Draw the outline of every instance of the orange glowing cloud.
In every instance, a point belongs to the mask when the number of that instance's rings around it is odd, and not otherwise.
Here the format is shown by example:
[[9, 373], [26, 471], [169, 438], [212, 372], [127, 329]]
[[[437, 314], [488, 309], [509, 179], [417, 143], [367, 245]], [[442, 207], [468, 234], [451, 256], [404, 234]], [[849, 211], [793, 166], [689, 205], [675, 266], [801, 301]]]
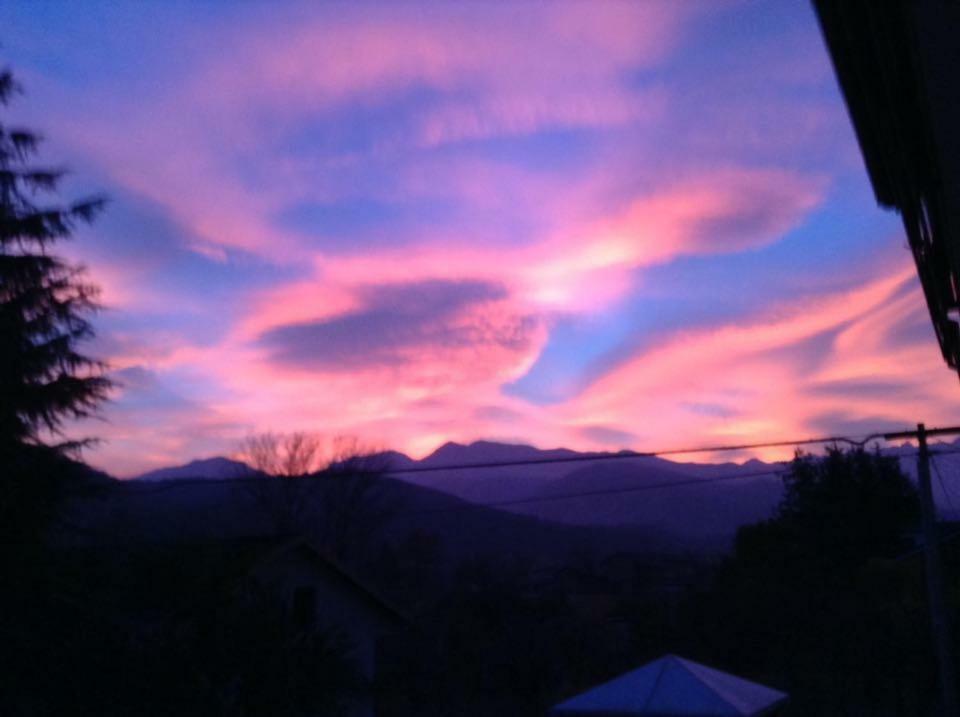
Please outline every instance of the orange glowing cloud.
[[[908, 424], [923, 416], [934, 422], [952, 418], [952, 405], [943, 399], [943, 386], [951, 378], [939, 361], [931, 331], [926, 343], [896, 333], [901, 326], [925, 327], [923, 300], [911, 267], [904, 261], [861, 287], [773, 307], [745, 321], [703, 330], [678, 332], [673, 338], [639, 354], [603, 376], [561, 409], [568, 424], [630, 426], [650, 445], [682, 447], [694, 435], [699, 443], [747, 442], [762, 437], [819, 435], [831, 429]], [[782, 449], [764, 455], [783, 457]]]

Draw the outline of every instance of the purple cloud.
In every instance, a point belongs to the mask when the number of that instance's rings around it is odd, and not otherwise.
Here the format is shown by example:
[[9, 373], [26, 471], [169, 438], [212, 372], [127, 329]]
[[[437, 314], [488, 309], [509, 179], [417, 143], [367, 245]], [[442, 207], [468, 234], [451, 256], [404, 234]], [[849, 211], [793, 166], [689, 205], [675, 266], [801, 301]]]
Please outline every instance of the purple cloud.
[[422, 357], [432, 349], [467, 349], [479, 341], [491, 341], [506, 348], [520, 347], [527, 342], [535, 321], [532, 317], [522, 317], [499, 326], [488, 324], [483, 311], [464, 320], [464, 315], [507, 298], [505, 287], [490, 282], [430, 280], [416, 283], [368, 287], [362, 294], [363, 308], [329, 319], [277, 326], [262, 333], [258, 342], [269, 350], [271, 361], [277, 364], [305, 369], [340, 372], [369, 367], [401, 365]]

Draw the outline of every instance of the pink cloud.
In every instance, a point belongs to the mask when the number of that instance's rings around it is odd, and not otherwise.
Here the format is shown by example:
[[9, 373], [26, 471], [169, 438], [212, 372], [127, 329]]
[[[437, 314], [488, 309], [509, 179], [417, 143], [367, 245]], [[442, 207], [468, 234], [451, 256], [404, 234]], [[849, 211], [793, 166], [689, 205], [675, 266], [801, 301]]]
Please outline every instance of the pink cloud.
[[[153, 200], [183, 229], [185, 246], [213, 261], [229, 263], [234, 248], [298, 272], [298, 280], [248, 292], [229, 309], [241, 317], [215, 342], [189, 341], [167, 330], [114, 334], [109, 358], [121, 369], [140, 367], [157, 375], [156, 385], [140, 387], [160, 408], [131, 407], [139, 395], [131, 388], [108, 413], [115, 419], [102, 433], [112, 441], [95, 454], [123, 473], [220, 449], [248, 430], [318, 430], [356, 435], [420, 454], [449, 439], [504, 438], [593, 449], [622, 434], [653, 448], [683, 444], [688, 437], [719, 442], [815, 432], [827, 416], [856, 420], [948, 420], [944, 386], [954, 378], [941, 367], [933, 341], [902, 337], [889, 326], [924, 326], [923, 303], [904, 260], [884, 265], [860, 285], [849, 276], [847, 289], [786, 300], [737, 322], [672, 334], [655, 347], [636, 354], [559, 406], [541, 407], [503, 392], [539, 360], [557, 318], [600, 319], [659, 268], [681, 257], [732, 254], [769, 246], [796, 228], [826, 199], [828, 181], [818, 173], [780, 168], [822, 166], [807, 159], [839, 151], [845, 169], [860, 167], [855, 148], [837, 125], [843, 109], [806, 98], [831, 79], [825, 56], [812, 69], [778, 46], [726, 58], [702, 92], [671, 94], [657, 72], [711, 5], [672, 2], [560, 2], [532, 4], [437, 4], [429, 8], [301, 5], [248, 11], [246, 23], [188, 29], [172, 46], [197, 54], [188, 76], [163, 75], [149, 95], [126, 96], [57, 88], [53, 106], [70, 105], [71, 119], [43, 121], [53, 135], [88, 153], [125, 191]], [[326, 248], [325, 237], [282, 227], [275, 217], [300, 202], [325, 207], [345, 198], [397, 204], [453, 203], [469, 220], [397, 228], [388, 245]], [[176, 296], [149, 275], [106, 262], [93, 267], [109, 304], [149, 317], [169, 307], [184, 312], [205, 299], [202, 276], [190, 296]], [[529, 135], [552, 129], [578, 129], [598, 141], [574, 168], [562, 164], [564, 148], [542, 163], [473, 151], [478, 140]], [[385, 320], [390, 289], [432, 282], [497, 284], [503, 292], [427, 316], [410, 309], [393, 324]], [[374, 116], [360, 147], [327, 146], [320, 135], [330, 123], [347, 124]], [[341, 340], [341, 364], [319, 358], [340, 327], [364, 321], [380, 332], [352, 345]], [[777, 99], [769, 89], [781, 80], [799, 92]], [[164, 392], [167, 379], [192, 402], [179, 404]], [[867, 386], [879, 383], [897, 392], [897, 400]], [[848, 386], [861, 386], [854, 403]]]
[[[57, 136], [85, 149], [123, 186], [166, 207], [196, 238], [194, 249], [211, 257], [223, 246], [258, 253], [277, 261], [294, 263], [309, 258], [301, 239], [274, 227], [270, 216], [299, 196], [316, 199], [336, 190], [336, 181], [318, 180], [314, 159], [299, 162], [258, 156], [263, 148], [303, 122], [309, 122], [333, 108], [386, 102], [410, 87], [432, 87], [442, 95], [437, 105], [424, 111], [409, 141], [413, 145], [536, 131], [549, 126], [605, 127], [647, 115], [658, 101], [624, 86], [624, 73], [657, 63], [672, 49], [691, 11], [668, 2], [592, 4], [570, 3], [494, 7], [446, 6], [425, 14], [414, 8], [396, 8], [378, 14], [347, 8], [318, 12], [292, 8], [222, 28], [189, 29], [182, 41], [185, 51], [196, 53], [197, 42], [211, 50], [197, 56], [191, 77], [170, 78], [151, 96], [105, 98], [90, 92], [75, 97], [75, 120], [56, 128]], [[237, 158], [259, 158], [256, 187], [231, 171]], [[391, 129], [380, 144], [395, 145], [398, 137]]]
[[[890, 331], [900, 320], [921, 327], [926, 323], [922, 296], [906, 256], [862, 286], [764, 309], [749, 320], [703, 330], [685, 331], [636, 356], [601, 378], [561, 409], [566, 424], [634, 426], [652, 446], [682, 447], [694, 439], [698, 444], [748, 442], [762, 437], [822, 435], [824, 417], [906, 424], [925, 418], [932, 423], [956, 418], [951, 402], [944, 399], [944, 387], [954, 379], [941, 363], [932, 336], [926, 344]], [[858, 391], [855, 403], [841, 389], [844, 382], [889, 386], [888, 391]], [[690, 406], [730, 407], [730, 411], [695, 411]], [[790, 451], [778, 449], [760, 453], [768, 457], [784, 457]]]
[[[155, 413], [111, 408], [111, 423], [95, 428], [110, 441], [91, 455], [95, 462], [126, 473], [195, 456], [203, 444], [227, 450], [248, 431], [309, 429], [355, 436], [422, 456], [445, 440], [497, 438], [590, 449], [611, 447], [599, 427], [614, 427], [638, 436], [629, 448], [642, 449], [725, 443], [823, 434], [829, 421], [889, 425], [956, 420], [953, 402], [947, 398], [956, 378], [942, 366], [933, 339], [917, 342], [913, 328], [903, 335], [902, 327], [927, 327], [923, 300], [907, 257], [903, 254], [864, 283], [767, 307], [740, 321], [704, 329], [680, 331], [630, 358], [560, 405], [540, 406], [502, 393], [502, 386], [526, 372], [540, 353], [545, 334], [513, 345], [498, 340], [517, 313], [505, 299], [457, 313], [451, 324], [474, 331], [469, 345], [410, 344], [410, 362], [401, 369], [387, 365], [354, 371], [294, 370], [271, 363], [263, 351], [242, 341], [203, 348], [184, 347], [150, 359], [156, 372], [192, 371], [196, 405], [164, 410], [160, 424]], [[790, 450], [758, 451], [763, 458], [785, 458]]]
[[349, 9], [317, 16], [298, 13], [272, 13], [269, 20], [259, 17], [248, 25], [224, 31], [214, 40], [230, 46], [229, 60], [213, 64], [197, 79], [197, 91], [211, 93], [229, 103], [244, 102], [257, 95], [309, 103], [315, 107], [365, 97], [381, 97], [392, 89], [421, 85], [446, 90], [474, 87], [533, 91], [614, 76], [626, 69], [648, 66], [662, 58], [673, 46], [691, 9], [670, 2], [648, 2], [639, 4], [558, 2], [549, 5], [533, 4], [493, 6], [447, 5], [425, 14], [415, 7], [397, 7], [378, 15]]
[[[336, 296], [343, 288], [375, 280], [394, 283], [421, 279], [480, 279], [504, 282], [524, 305], [550, 311], [597, 311], [630, 290], [632, 271], [665, 263], [681, 255], [730, 253], [774, 242], [799, 223], [820, 200], [822, 181], [785, 171], [733, 168], [701, 174], [657, 189], [634, 199], [608, 217], [582, 219], [580, 226], [568, 226], [541, 241], [515, 247], [471, 242], [469, 246], [451, 236], [447, 241], [345, 257], [318, 258], [314, 300], [286, 307], [280, 299], [269, 299], [271, 310], [302, 315], [304, 305], [326, 306], [325, 296]], [[301, 284], [299, 291], [309, 291], [308, 284]]]

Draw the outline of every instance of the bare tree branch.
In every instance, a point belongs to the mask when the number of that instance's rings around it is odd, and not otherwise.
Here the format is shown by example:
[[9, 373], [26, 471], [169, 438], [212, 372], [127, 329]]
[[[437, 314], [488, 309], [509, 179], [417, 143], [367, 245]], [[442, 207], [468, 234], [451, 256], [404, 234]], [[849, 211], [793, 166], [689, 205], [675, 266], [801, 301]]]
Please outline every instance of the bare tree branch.
[[389, 467], [382, 451], [376, 450], [352, 436], [336, 436], [329, 440], [316, 433], [299, 432], [283, 434], [269, 432], [248, 436], [240, 446], [239, 457], [266, 477], [248, 484], [249, 494], [267, 512], [275, 531], [282, 533], [300, 533], [310, 536], [319, 546], [338, 558], [348, 560], [365, 552], [375, 534], [381, 530], [395, 512], [382, 493], [382, 476]]

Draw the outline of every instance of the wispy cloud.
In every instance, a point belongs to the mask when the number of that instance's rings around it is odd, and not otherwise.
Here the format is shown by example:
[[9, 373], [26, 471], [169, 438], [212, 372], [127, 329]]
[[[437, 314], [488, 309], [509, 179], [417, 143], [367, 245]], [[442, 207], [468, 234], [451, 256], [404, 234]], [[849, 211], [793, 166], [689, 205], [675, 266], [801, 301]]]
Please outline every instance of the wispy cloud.
[[[926, 414], [932, 420], [950, 420], [951, 406], [940, 398], [946, 376], [930, 334], [919, 288], [909, 261], [901, 261], [863, 286], [770, 306], [740, 321], [703, 330], [684, 331], [650, 349], [642, 351], [603, 376], [562, 409], [571, 421], [601, 422], [615, 420], [640, 427], [660, 445], [689, 445], [693, 436], [699, 442], [748, 441], [757, 436], [806, 436], [831, 430], [825, 416], [842, 417], [846, 425], [860, 418], [900, 425]], [[655, 417], [647, 412], [655, 405]]]
[[[126, 384], [94, 430], [109, 439], [91, 458], [121, 473], [228, 449], [246, 430], [310, 428], [349, 433], [419, 454], [448, 439], [498, 438], [585, 448], [645, 447], [851, 429], [867, 423], [949, 419], [951, 375], [941, 365], [895, 219], [877, 211], [809, 6], [683, 2], [315, 4], [158, 7], [141, 16], [104, 2], [101, 12], [53, 19], [26, 6], [0, 9], [0, 19], [18, 27], [11, 61], [29, 85], [21, 119], [50, 133], [53, 151], [75, 167], [70, 190], [106, 189], [115, 199], [107, 215], [67, 249], [105, 289], [97, 350], [111, 360]], [[76, 66], [75, 44], [106, 35], [110, 41]]]

